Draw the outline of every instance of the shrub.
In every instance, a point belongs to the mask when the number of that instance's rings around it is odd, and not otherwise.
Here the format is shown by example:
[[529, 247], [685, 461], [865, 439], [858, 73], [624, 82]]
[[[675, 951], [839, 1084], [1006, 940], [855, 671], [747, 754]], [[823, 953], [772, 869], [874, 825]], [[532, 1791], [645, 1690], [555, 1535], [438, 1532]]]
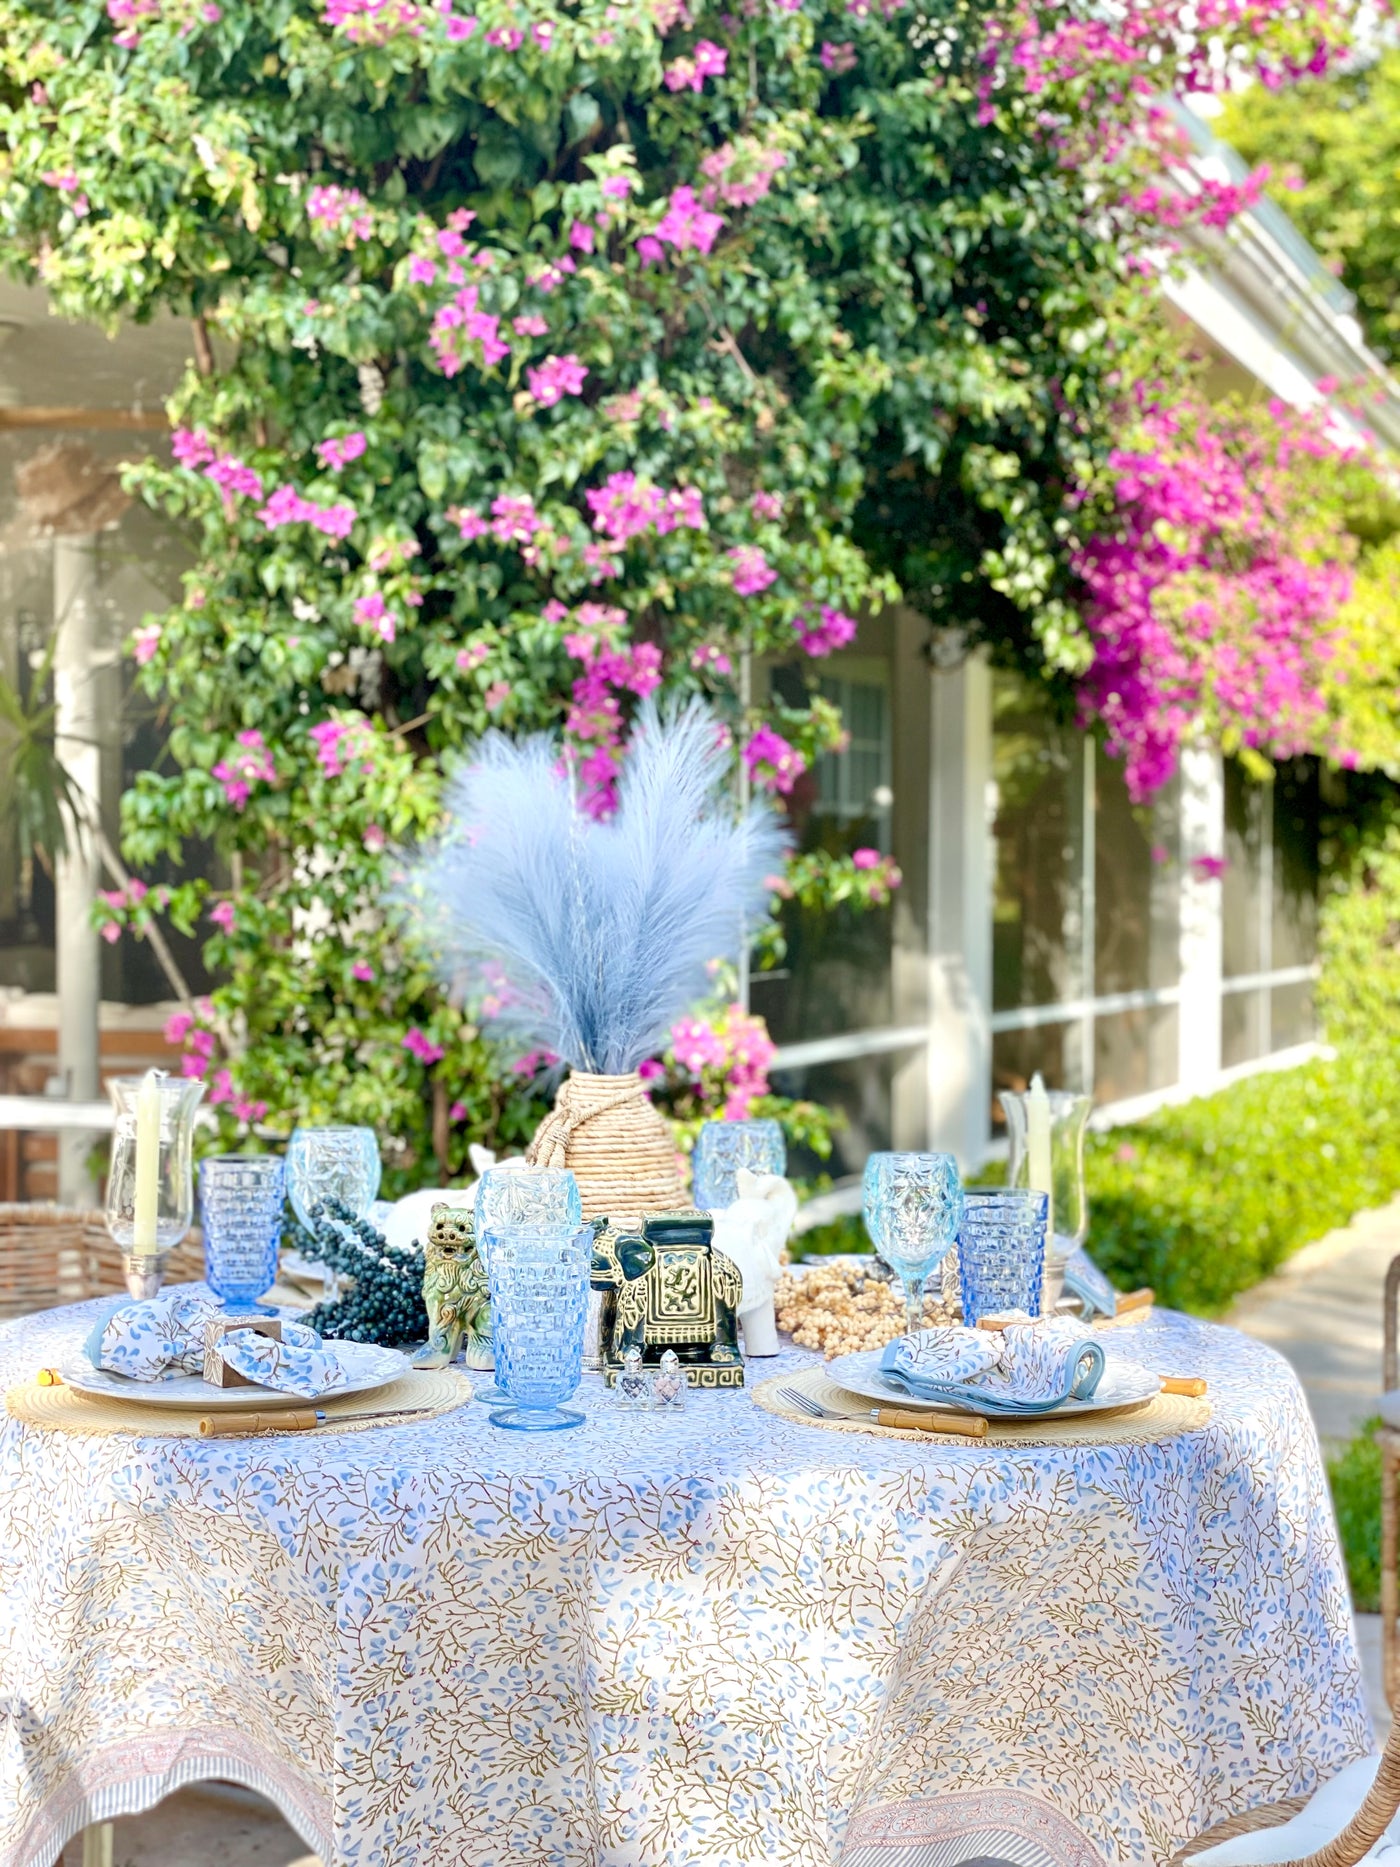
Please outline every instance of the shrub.
[[1165, 1110], [1139, 1125], [1090, 1140], [1088, 1163], [1092, 1254], [1120, 1289], [1150, 1284], [1161, 1302], [1207, 1316], [1223, 1312], [1238, 1294], [1275, 1270], [1294, 1251], [1400, 1191], [1400, 1064], [1387, 1053], [1349, 1053], [1287, 1072], [1262, 1074], [1213, 1096]]
[[1369, 1419], [1339, 1455], [1326, 1463], [1354, 1607], [1359, 1612], [1379, 1612], [1380, 1548], [1380, 1489], [1381, 1455], [1372, 1435], [1381, 1423], [1379, 1416]]

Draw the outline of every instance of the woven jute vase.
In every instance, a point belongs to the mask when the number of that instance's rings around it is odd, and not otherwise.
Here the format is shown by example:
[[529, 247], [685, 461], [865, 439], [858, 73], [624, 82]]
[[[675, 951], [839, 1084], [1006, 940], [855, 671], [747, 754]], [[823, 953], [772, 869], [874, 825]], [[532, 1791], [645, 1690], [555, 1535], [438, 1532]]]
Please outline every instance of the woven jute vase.
[[545, 1117], [525, 1154], [530, 1164], [572, 1170], [578, 1182], [584, 1219], [608, 1216], [616, 1222], [634, 1223], [646, 1212], [674, 1210], [687, 1204], [677, 1164], [675, 1144], [667, 1123], [646, 1097], [638, 1074], [600, 1075], [574, 1072], [561, 1085], [550, 1114]]

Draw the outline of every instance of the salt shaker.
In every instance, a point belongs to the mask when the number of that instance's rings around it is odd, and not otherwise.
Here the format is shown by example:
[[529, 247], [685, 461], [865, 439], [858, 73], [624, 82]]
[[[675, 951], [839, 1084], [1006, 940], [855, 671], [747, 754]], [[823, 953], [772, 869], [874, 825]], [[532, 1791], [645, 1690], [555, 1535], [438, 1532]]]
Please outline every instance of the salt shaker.
[[652, 1379], [652, 1393], [655, 1406], [659, 1408], [684, 1409], [688, 1384], [675, 1351], [668, 1349], [662, 1355], [659, 1367]]
[[633, 1347], [625, 1350], [622, 1368], [618, 1375], [615, 1388], [616, 1405], [632, 1409], [646, 1409], [652, 1404], [651, 1379], [643, 1366], [641, 1350]]

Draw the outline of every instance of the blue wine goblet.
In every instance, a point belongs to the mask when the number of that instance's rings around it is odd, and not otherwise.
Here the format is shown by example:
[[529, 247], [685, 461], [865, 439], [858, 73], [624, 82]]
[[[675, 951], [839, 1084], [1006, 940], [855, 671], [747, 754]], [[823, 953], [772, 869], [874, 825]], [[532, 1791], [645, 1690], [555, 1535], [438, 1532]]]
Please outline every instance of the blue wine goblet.
[[868, 1157], [863, 1184], [865, 1225], [877, 1252], [900, 1279], [906, 1303], [906, 1329], [912, 1334], [923, 1328], [923, 1296], [925, 1280], [954, 1243], [963, 1214], [963, 1193], [954, 1156], [945, 1153], [879, 1152]]

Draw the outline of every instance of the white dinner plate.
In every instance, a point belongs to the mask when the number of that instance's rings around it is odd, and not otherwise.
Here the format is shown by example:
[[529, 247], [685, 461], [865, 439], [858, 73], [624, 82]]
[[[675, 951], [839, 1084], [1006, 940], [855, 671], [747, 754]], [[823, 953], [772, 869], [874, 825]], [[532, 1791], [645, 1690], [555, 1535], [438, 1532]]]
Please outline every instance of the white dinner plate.
[[410, 1368], [409, 1358], [397, 1349], [339, 1341], [333, 1345], [349, 1377], [342, 1384], [310, 1398], [259, 1386], [217, 1387], [192, 1374], [160, 1382], [137, 1382], [127, 1376], [95, 1369], [84, 1358], [75, 1357], [59, 1366], [64, 1384], [84, 1392], [144, 1405], [206, 1412], [224, 1408], [292, 1408], [316, 1405], [323, 1400], [372, 1391], [406, 1374]]
[[822, 1370], [833, 1383], [852, 1393], [888, 1405], [935, 1405], [961, 1411], [982, 1412], [1000, 1417], [1039, 1418], [1101, 1412], [1141, 1403], [1160, 1393], [1159, 1377], [1135, 1363], [1118, 1357], [1106, 1347], [1104, 1371], [1094, 1395], [1088, 1399], [1071, 1399], [1041, 1413], [1032, 1414], [1004, 1409], [989, 1399], [984, 1408], [959, 1399], [923, 1401], [883, 1375], [879, 1366], [883, 1349], [860, 1351], [833, 1359]]

